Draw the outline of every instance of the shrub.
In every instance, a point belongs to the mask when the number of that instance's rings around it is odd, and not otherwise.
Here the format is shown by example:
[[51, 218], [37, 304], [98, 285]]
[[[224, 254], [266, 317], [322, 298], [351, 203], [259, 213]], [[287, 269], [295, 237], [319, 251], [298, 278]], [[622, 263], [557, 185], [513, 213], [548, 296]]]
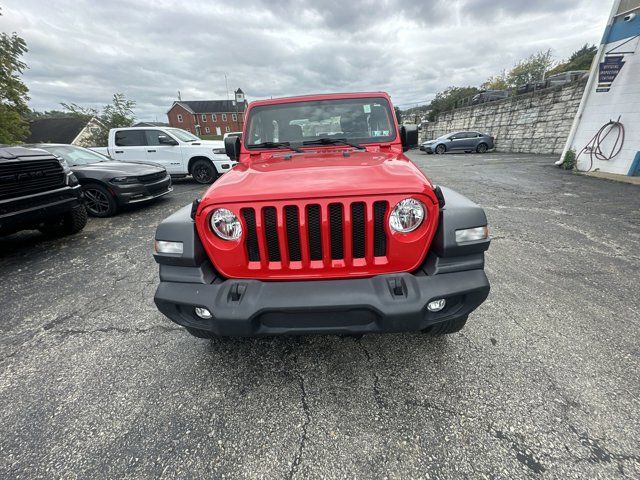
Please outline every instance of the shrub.
[[573, 170], [576, 166], [576, 153], [574, 149], [569, 149], [564, 156], [563, 162], [560, 167], [566, 170]]

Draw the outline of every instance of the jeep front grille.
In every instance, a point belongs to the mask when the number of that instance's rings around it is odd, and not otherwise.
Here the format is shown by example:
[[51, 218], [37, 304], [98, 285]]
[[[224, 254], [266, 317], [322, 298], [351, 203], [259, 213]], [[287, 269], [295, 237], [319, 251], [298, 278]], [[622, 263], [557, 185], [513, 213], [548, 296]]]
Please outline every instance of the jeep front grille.
[[8, 161], [0, 163], [0, 199], [17, 197], [50, 190], [65, 186], [65, 176], [62, 165], [56, 160], [32, 160], [30, 161]]
[[[314, 262], [349, 261], [386, 256], [387, 238], [385, 223], [388, 206], [388, 201], [373, 201], [369, 206], [363, 201], [349, 203], [334, 202], [323, 205], [311, 203], [301, 207], [289, 205], [280, 208], [268, 206], [257, 209], [251, 208], [242, 208], [241, 212], [246, 228], [245, 242], [247, 257], [250, 262], [298, 262], [305, 263]], [[322, 230], [324, 225], [329, 229], [326, 233]], [[348, 242], [346, 237], [347, 231], [349, 236]]]

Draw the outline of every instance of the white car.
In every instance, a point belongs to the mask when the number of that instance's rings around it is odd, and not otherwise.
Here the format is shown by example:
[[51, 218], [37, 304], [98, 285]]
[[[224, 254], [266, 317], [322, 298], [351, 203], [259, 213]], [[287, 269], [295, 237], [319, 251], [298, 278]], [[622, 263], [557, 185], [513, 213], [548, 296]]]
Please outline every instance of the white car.
[[225, 153], [223, 141], [202, 140], [196, 136], [182, 129], [166, 127], [130, 127], [110, 129], [107, 148], [93, 148], [93, 150], [120, 161], [134, 161], [151, 162], [163, 166], [173, 177], [191, 175], [199, 183], [205, 184], [213, 182], [221, 175], [233, 167], [237, 162], [230, 160]]

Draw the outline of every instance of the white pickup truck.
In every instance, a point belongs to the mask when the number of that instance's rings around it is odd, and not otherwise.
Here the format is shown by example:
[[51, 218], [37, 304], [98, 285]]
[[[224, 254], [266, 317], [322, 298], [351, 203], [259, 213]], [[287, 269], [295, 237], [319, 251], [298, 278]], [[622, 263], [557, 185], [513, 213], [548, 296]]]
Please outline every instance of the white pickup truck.
[[135, 161], [152, 162], [165, 167], [168, 173], [175, 177], [190, 175], [199, 183], [205, 184], [213, 182], [221, 175], [230, 169], [237, 163], [229, 159], [225, 152], [223, 141], [202, 140], [194, 135], [182, 129], [167, 127], [130, 127], [110, 129], [107, 147], [94, 147], [93, 150], [119, 161]]

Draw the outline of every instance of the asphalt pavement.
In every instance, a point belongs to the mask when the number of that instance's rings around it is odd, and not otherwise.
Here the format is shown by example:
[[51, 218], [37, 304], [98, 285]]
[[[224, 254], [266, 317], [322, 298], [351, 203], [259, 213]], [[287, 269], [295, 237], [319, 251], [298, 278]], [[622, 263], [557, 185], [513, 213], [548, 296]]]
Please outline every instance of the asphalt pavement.
[[331, 336], [198, 340], [162, 316], [152, 302], [158, 271], [151, 255], [153, 231], [162, 219], [205, 191], [187, 179], [176, 182], [174, 193], [148, 206], [134, 208], [110, 219], [91, 219], [86, 229], [76, 236], [50, 241], [33, 231], [0, 238], [0, 478], [112, 479], [117, 478], [448, 478], [640, 478], [640, 296], [640, 187], [576, 175], [553, 167], [554, 157], [511, 154], [426, 155], [414, 151], [410, 155], [435, 182], [458, 190], [486, 208], [493, 237], [485, 266], [493, 288], [488, 300], [471, 316], [464, 331], [443, 339], [418, 334], [367, 335], [360, 339]]

